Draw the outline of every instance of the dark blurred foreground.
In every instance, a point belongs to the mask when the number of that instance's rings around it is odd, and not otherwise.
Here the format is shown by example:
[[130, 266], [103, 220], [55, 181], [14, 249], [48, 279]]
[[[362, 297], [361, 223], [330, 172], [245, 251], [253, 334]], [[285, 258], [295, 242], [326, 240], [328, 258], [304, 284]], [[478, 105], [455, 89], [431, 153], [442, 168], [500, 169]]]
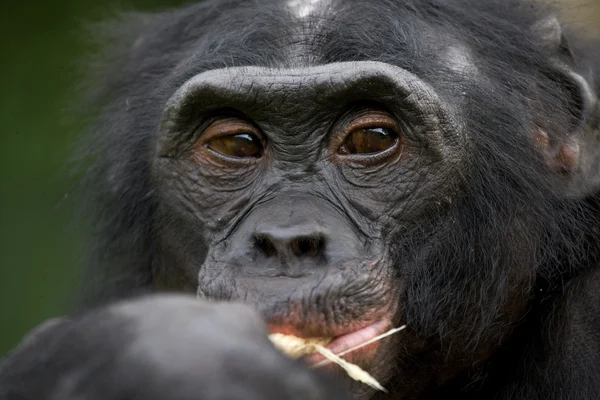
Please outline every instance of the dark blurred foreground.
[[[87, 50], [87, 40], [81, 28], [83, 23], [109, 17], [114, 9], [155, 9], [176, 5], [184, 0], [133, 0], [125, 4], [116, 0], [100, 2], [91, 0], [40, 0], [31, 2], [4, 2], [0, 7], [0, 124], [2, 131], [0, 138], [0, 357], [16, 344], [23, 334], [44, 319], [63, 313], [67, 308], [77, 280], [81, 233], [82, 229], [72, 217], [73, 203], [69, 196], [76, 179], [68, 162], [78, 133], [84, 125], [69, 112], [75, 92], [78, 62]], [[600, 0], [563, 0], [569, 4], [568, 16], [592, 35], [600, 35]]]

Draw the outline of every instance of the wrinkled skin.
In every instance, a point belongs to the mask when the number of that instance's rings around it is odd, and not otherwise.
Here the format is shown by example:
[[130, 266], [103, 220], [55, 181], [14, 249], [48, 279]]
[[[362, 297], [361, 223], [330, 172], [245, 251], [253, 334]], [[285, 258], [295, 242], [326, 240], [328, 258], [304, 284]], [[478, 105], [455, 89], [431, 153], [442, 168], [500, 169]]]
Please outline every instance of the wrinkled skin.
[[[82, 314], [40, 329], [0, 365], [0, 398], [39, 398], [38, 392], [55, 398], [112, 399], [134, 396], [169, 399], [342, 398], [446, 399], [594, 399], [600, 397], [600, 253], [600, 137], [596, 58], [539, 3], [495, 0], [322, 2], [307, 16], [282, 1], [228, 2], [213, 0], [164, 14], [126, 21], [128, 29], [114, 33], [124, 45], [117, 48], [97, 100], [108, 104], [91, 141], [97, 165], [90, 177], [96, 232]], [[335, 366], [317, 370], [276, 353], [265, 336], [270, 332], [337, 338], [332, 345], [337, 351], [404, 323], [407, 329], [345, 357], [368, 371], [390, 391], [386, 395], [348, 378]], [[191, 298], [155, 294], [136, 301], [136, 294], [186, 292]]]

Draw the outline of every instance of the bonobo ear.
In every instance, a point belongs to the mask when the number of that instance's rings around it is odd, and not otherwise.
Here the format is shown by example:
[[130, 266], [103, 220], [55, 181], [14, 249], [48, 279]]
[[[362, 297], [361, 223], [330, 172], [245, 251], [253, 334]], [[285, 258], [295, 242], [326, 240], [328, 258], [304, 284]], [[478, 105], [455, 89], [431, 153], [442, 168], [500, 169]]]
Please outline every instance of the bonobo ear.
[[571, 58], [573, 58], [573, 54], [569, 46], [567, 39], [564, 34], [560, 21], [556, 17], [552, 16], [538, 22], [533, 28], [534, 37], [537, 37], [542, 46], [554, 52], [558, 52]]
[[566, 185], [567, 195], [574, 197], [584, 197], [600, 190], [600, 107], [595, 79], [596, 71], [577, 57], [570, 45], [558, 19], [553, 16], [537, 23], [534, 27], [534, 37], [537, 37], [541, 45], [553, 54], [554, 61], [551, 70], [553, 77], [570, 97], [569, 102], [574, 121], [571, 129], [561, 138], [559, 143], [554, 143], [541, 128], [534, 134], [537, 144], [544, 150], [544, 154], [549, 166], [564, 176]]

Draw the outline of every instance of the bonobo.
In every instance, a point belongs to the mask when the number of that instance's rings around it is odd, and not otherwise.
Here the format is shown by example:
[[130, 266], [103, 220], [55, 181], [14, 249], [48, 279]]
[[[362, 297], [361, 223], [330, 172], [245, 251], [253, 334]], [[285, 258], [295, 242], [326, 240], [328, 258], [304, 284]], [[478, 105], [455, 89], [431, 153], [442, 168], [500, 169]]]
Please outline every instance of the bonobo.
[[[86, 158], [91, 161], [84, 190], [93, 228], [80, 308], [72, 315], [51, 321], [32, 332], [0, 365], [0, 399], [371, 399], [600, 399], [600, 160], [599, 45], [575, 34], [551, 8], [536, 0], [208, 0], [158, 14], [129, 14], [98, 29], [110, 44], [92, 86], [93, 100], [102, 110], [87, 143]], [[334, 337], [329, 347], [335, 354], [406, 323], [406, 330], [343, 356], [375, 377], [390, 393], [379, 392], [349, 378], [335, 365], [317, 369], [307, 360], [292, 360], [279, 353], [267, 339], [270, 332], [306, 337]]]

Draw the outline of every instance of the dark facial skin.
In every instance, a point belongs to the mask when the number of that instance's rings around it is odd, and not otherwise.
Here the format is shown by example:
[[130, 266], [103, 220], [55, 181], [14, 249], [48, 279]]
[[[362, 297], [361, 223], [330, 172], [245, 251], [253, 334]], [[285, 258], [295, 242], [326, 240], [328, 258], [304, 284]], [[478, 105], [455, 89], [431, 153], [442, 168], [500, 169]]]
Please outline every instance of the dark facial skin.
[[[259, 310], [273, 331], [305, 337], [330, 337], [350, 333], [383, 320], [387, 329], [406, 323], [404, 300], [411, 272], [397, 262], [386, 245], [398, 232], [398, 221], [418, 221], [429, 212], [443, 213], [446, 205], [435, 201], [450, 195], [457, 182], [451, 171], [460, 167], [466, 140], [460, 126], [460, 114], [453, 113], [428, 84], [404, 70], [381, 62], [333, 63], [322, 67], [297, 69], [235, 68], [209, 71], [192, 78], [169, 100], [161, 127], [153, 173], [160, 187], [165, 207], [177, 211], [184, 230], [209, 246], [206, 261], [184, 259], [180, 262], [191, 276], [199, 269], [199, 297], [249, 303]], [[398, 355], [398, 341], [404, 341], [414, 354], [423, 344], [406, 336], [381, 342], [378, 351], [350, 356], [383, 381], [391, 375], [392, 358]], [[527, 283], [528, 274], [511, 278], [518, 289]], [[521, 317], [522, 307], [505, 319], [507, 323]]]

